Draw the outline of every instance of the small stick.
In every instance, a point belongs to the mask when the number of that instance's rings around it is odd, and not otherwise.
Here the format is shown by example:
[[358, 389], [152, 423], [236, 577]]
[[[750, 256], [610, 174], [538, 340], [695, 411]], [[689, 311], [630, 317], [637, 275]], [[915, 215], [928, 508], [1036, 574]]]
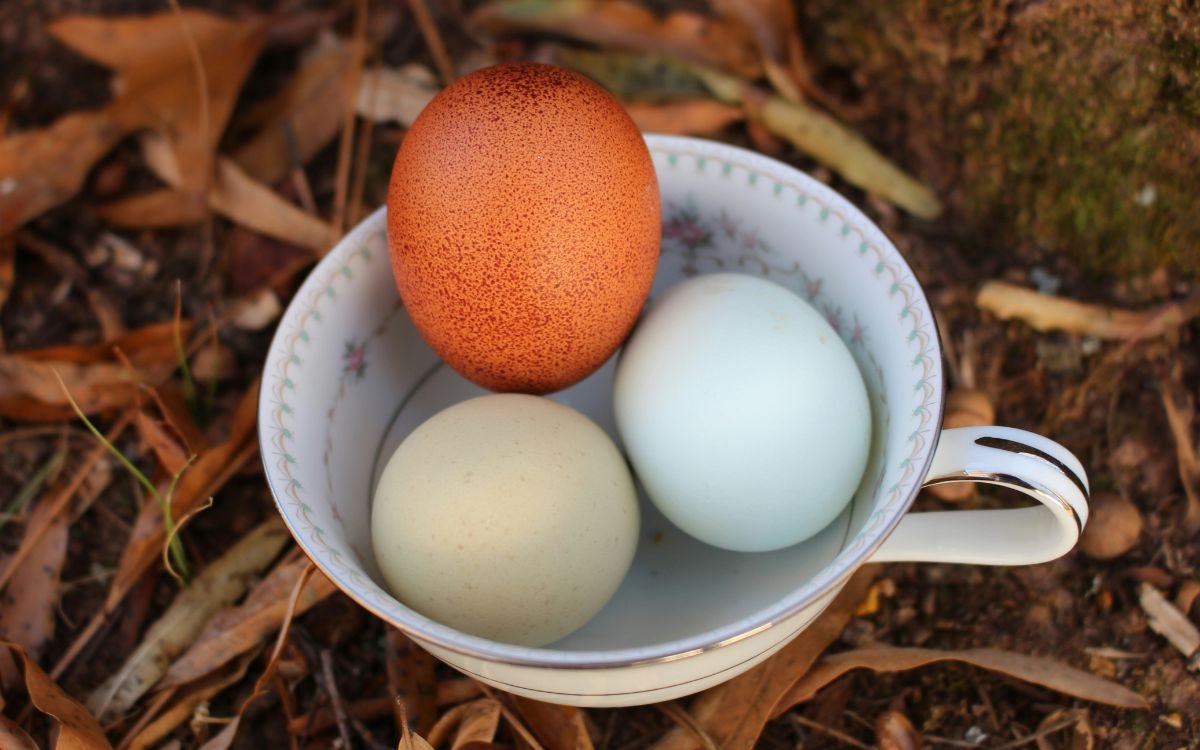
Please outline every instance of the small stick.
[[1200, 293], [1181, 301], [1165, 303], [1155, 308], [1137, 312], [1077, 302], [1066, 298], [1048, 295], [1001, 281], [988, 281], [980, 290], [976, 299], [977, 306], [994, 314], [1001, 319], [1018, 318], [1038, 331], [1059, 330], [1107, 339], [1143, 339], [1159, 337], [1200, 315]]
[[346, 212], [354, 131], [355, 103], [365, 55], [365, 38], [368, 12], [366, 0], [356, 0], [353, 44], [354, 57], [343, 104], [343, 117], [340, 135], [332, 222], [335, 232], [339, 235], [346, 229]]
[[352, 746], [345, 708], [343, 704], [333, 675], [332, 656], [329, 649], [321, 649], [320, 658], [325, 691], [329, 694], [340, 736], [346, 748], [351, 748]]
[[[352, 226], [358, 222], [361, 214], [364, 195], [367, 169], [374, 126], [373, 118], [365, 117], [360, 120], [353, 170], [353, 185], [351, 189], [347, 225]], [[377, 74], [380, 66], [376, 64], [376, 74], [370, 87], [369, 100], [373, 110], [381, 76]]]
[[453, 82], [456, 76], [454, 67], [447, 52], [439, 31], [424, 0], [409, 0], [408, 4], [429, 49], [444, 85], [448, 85]]
[[863, 750], [873, 750], [870, 746], [845, 733], [798, 714], [792, 713], [788, 717], [795, 723], [815, 731], [826, 734], [831, 737], [844, 743]]

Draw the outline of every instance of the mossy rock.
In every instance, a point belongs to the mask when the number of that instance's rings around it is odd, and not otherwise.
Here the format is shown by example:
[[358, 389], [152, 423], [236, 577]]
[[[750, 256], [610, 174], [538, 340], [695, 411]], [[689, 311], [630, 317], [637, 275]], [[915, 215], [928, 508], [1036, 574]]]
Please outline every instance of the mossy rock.
[[1200, 277], [1200, 13], [1184, 0], [1105, 0], [1089, 3], [946, 0], [940, 3], [877, 3], [872, 0], [808, 0], [800, 4], [811, 63], [829, 81], [844, 71], [864, 94], [869, 115], [860, 125], [918, 174], [933, 182], [979, 246], [995, 251], [1023, 245], [1068, 252], [1087, 270], [1121, 276], [1165, 266], [1192, 278]]

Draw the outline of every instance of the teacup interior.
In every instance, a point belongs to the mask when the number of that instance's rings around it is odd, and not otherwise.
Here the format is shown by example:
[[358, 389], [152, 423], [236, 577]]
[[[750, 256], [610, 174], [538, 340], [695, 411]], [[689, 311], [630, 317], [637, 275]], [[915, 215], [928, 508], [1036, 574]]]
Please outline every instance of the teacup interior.
[[[769, 161], [736, 149], [698, 141], [648, 138], [663, 197], [664, 235], [662, 253], [652, 297], [690, 275], [727, 270], [765, 276], [796, 291], [826, 315], [854, 354], [870, 393], [873, 416], [872, 454], [865, 477], [846, 511], [816, 537], [787, 549], [768, 553], [735, 553], [708, 546], [677, 530], [642, 496], [642, 533], [634, 565], [612, 601], [587, 626], [547, 648], [589, 652], [649, 647], [719, 629], [767, 609], [819, 578], [833, 579], [847, 572], [855, 554], [872, 543], [875, 531], [903, 512], [915, 489], [932, 432], [932, 405], [941, 387], [933, 336], [918, 286], [883, 237], [837, 195]], [[309, 282], [285, 322], [283, 386], [268, 384], [280, 404], [269, 412], [278, 423], [274, 473], [286, 473], [281, 507], [307, 548], [345, 586], [350, 586], [384, 614], [403, 609], [384, 592], [372, 552], [369, 519], [373, 488], [391, 451], [421, 422], [451, 404], [484, 393], [438, 360], [421, 339], [400, 305], [391, 279], [381, 211], [346, 239], [323, 277]], [[589, 415], [619, 442], [612, 414], [611, 389], [616, 357], [586, 380], [551, 397]]]

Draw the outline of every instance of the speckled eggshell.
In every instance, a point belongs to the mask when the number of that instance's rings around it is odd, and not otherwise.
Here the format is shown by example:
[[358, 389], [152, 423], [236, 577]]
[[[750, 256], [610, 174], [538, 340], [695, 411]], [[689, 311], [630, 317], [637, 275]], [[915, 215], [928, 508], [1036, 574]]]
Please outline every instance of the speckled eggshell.
[[388, 588], [407, 606], [441, 623], [467, 633], [511, 644], [541, 646], [559, 639], [583, 625], [611, 599], [632, 563], [639, 531], [639, 513], [633, 481], [623, 457], [607, 434], [583, 414], [548, 399], [520, 394], [495, 394], [462, 401], [427, 420], [405, 439], [387, 463], [375, 491], [371, 522], [374, 553]]
[[453, 368], [476, 383], [496, 391], [546, 393], [566, 387], [597, 369], [621, 344], [648, 297], [657, 263], [661, 230], [659, 192], [652, 162], [639, 130], [619, 103], [601, 87], [577, 73], [544, 64], [514, 63], [488, 67], [459, 79], [431, 101], [405, 136], [393, 166], [388, 197], [388, 236], [393, 270], [404, 305], [427, 342]]

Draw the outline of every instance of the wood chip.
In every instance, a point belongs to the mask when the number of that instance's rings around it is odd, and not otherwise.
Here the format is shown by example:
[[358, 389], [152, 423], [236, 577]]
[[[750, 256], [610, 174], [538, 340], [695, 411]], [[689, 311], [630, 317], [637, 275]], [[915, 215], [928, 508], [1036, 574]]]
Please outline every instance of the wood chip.
[[1200, 648], [1200, 630], [1153, 586], [1147, 583], [1141, 583], [1138, 588], [1139, 604], [1148, 616], [1148, 624], [1150, 628], [1164, 637], [1186, 657], [1192, 657]]
[[1003, 281], [988, 281], [981, 288], [976, 299], [976, 305], [1004, 320], [1017, 318], [1039, 331], [1059, 330], [1104, 339], [1141, 339], [1154, 338], [1174, 329], [1200, 314], [1200, 294], [1177, 303], [1169, 303], [1144, 311], [1132, 311], [1077, 302], [1066, 298], [1044, 294]]

